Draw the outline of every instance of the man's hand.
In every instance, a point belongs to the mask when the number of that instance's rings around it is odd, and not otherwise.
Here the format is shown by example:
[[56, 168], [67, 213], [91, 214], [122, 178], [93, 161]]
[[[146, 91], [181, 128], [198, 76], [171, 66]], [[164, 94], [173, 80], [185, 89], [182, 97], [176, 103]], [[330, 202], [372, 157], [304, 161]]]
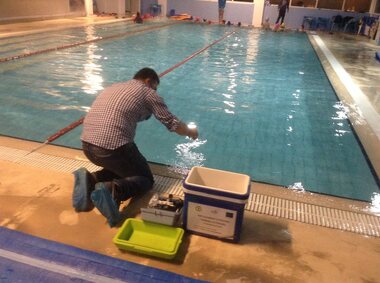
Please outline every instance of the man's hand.
[[176, 130], [174, 131], [178, 134], [183, 136], [187, 136], [195, 140], [196, 139], [198, 138], [198, 132], [197, 128], [195, 124], [191, 124], [187, 125], [182, 122], [180, 122]]
[[189, 128], [188, 126], [188, 131], [187, 136], [193, 139], [194, 140], [196, 140], [198, 137], [198, 131], [196, 127], [194, 128]]

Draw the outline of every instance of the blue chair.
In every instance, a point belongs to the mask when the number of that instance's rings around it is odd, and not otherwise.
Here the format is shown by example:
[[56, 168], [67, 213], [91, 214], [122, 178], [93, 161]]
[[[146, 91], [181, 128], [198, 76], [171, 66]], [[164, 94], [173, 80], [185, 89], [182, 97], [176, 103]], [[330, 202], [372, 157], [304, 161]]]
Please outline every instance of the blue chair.
[[319, 30], [327, 30], [329, 29], [329, 25], [330, 21], [328, 18], [318, 17], [316, 23], [316, 29]]
[[170, 18], [171, 16], [175, 16], [175, 9], [171, 9], [169, 13]]
[[346, 16], [344, 17], [343, 18], [342, 23], [342, 27], [343, 31], [347, 30], [348, 26], [347, 27], [348, 22], [349, 22], [353, 19], [355, 18], [351, 16]]
[[335, 29], [339, 30], [338, 31], [342, 29], [343, 21], [343, 17], [340, 15], [335, 15], [337, 16], [333, 16], [331, 19], [330, 32], [332, 33], [334, 30]]
[[306, 25], [308, 25], [308, 28], [311, 30], [315, 29], [316, 25], [316, 18], [314, 17], [308, 16], [304, 16], [302, 24], [303, 28], [306, 28]]
[[150, 9], [151, 13], [153, 16], [157, 16], [161, 15], [161, 5], [154, 3], [150, 5]]
[[351, 19], [347, 21], [344, 27], [343, 32], [347, 32], [356, 33], [359, 27], [359, 21], [357, 19], [353, 18], [351, 18]]
[[374, 24], [379, 20], [379, 16], [363, 16], [359, 22], [359, 27], [358, 34], [364, 35], [368, 36], [369, 29], [371, 28], [373, 24]]

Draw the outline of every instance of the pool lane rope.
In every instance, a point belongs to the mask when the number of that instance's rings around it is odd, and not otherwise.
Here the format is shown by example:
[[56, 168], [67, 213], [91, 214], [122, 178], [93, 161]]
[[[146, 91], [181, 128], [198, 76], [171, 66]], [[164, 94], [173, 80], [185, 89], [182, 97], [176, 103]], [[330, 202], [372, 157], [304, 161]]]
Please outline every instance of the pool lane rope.
[[17, 55], [7, 57], [3, 58], [0, 58], [0, 63], [11, 61], [31, 56], [61, 50], [92, 43], [97, 42], [103, 40], [113, 39], [115, 38], [138, 34], [143, 32], [150, 31], [162, 28], [163, 27], [170, 26], [175, 24], [177, 23], [168, 23], [166, 24], [162, 24], [162, 25], [144, 28], [136, 31], [130, 31], [102, 37], [97, 37], [93, 39], [82, 41], [55, 47], [33, 51]]
[[[67, 126], [61, 129], [52, 135], [47, 138], [43, 143], [26, 154], [24, 157], [38, 150], [44, 146], [52, 142], [68, 132], [72, 130], [83, 123], [85, 117], [83, 115], [81, 118]], [[164, 76], [170, 72], [184, 64], [190, 60], [221, 41], [235, 33], [236, 32], [235, 30], [225, 34], [224, 36], [214, 41], [210, 44], [200, 49], [189, 56], [178, 63], [169, 68], [163, 72], [159, 74], [160, 78]]]

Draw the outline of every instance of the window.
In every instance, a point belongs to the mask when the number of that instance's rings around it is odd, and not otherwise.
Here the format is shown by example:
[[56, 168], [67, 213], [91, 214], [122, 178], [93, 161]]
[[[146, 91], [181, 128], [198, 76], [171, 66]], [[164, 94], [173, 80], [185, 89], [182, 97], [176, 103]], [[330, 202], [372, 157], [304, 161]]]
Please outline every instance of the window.
[[371, 0], [346, 0], [344, 8], [345, 11], [365, 12], [369, 12], [369, 9], [371, 4]]
[[227, 1], [236, 2], [246, 2], [251, 3], [255, 1], [253, 0], [229, 0]]
[[76, 11], [84, 11], [84, 0], [70, 0], [69, 3], [70, 6], [70, 10], [71, 12]]
[[[316, 2], [316, 0], [288, 0], [291, 6], [309, 7], [313, 7], [314, 9]], [[270, 3], [270, 4], [275, 5], [281, 4], [282, 0], [271, 0]]]
[[303, 7], [304, 5], [304, 1], [300, 1], [296, 0], [298, 1], [292, 1], [292, 4], [290, 5], [294, 6], [298, 6]]
[[[319, 8], [330, 9], [350, 11], [359, 12], [369, 12], [371, 4], [371, 0], [288, 0], [291, 6], [307, 7], [312, 8]], [[275, 5], [279, 5], [283, 0], [270, 0], [270, 4]], [[380, 0], [377, 0], [376, 13], [379, 13], [380, 7]], [[239, 1], [250, 1], [248, 0], [236, 0]]]
[[291, 6], [297, 6], [306, 7], [310, 7], [314, 8], [316, 4], [316, 0], [292, 0], [291, 2]]
[[318, 8], [331, 9], [341, 10], [343, 5], [343, 0], [337, 0], [333, 1], [329, 0], [319, 0], [318, 3]]
[[278, 5], [283, 1], [281, 0], [270, 0], [270, 4], [273, 5]]

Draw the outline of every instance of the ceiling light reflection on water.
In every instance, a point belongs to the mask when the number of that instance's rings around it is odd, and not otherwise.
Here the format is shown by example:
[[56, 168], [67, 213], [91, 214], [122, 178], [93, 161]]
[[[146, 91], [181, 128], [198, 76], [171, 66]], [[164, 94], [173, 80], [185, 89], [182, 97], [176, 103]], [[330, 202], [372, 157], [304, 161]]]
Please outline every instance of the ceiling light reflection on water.
[[186, 138], [186, 140], [190, 140], [189, 142], [181, 143], [177, 144], [175, 147], [176, 156], [176, 160], [172, 163], [171, 170], [182, 175], [186, 175], [190, 169], [194, 166], [203, 166], [206, 159], [204, 154], [200, 152], [195, 152], [194, 150], [207, 143], [207, 140], [198, 139], [196, 140], [192, 140], [190, 138]]
[[342, 103], [343, 102], [338, 101], [332, 106], [337, 109], [336, 114], [336, 115], [331, 118], [334, 120], [346, 120], [348, 118], [349, 108]]
[[84, 79], [80, 80], [83, 83], [82, 88], [83, 91], [88, 94], [93, 95], [97, 94], [101, 90], [104, 88], [103, 85], [102, 66], [99, 61], [103, 57], [96, 54], [98, 46], [95, 44], [90, 44], [87, 48], [87, 62], [83, 65], [84, 71]]
[[380, 193], [373, 193], [373, 195], [371, 197], [371, 206], [369, 206], [366, 210], [378, 216], [380, 216]]
[[339, 137], [341, 137], [345, 135], [345, 134], [352, 133], [352, 131], [348, 130], [344, 123], [340, 122], [334, 122], [337, 121], [344, 121], [348, 119], [349, 113], [349, 108], [342, 103], [343, 102], [338, 101], [332, 106], [337, 110], [331, 118], [334, 121], [333, 124], [335, 128], [334, 136]]

